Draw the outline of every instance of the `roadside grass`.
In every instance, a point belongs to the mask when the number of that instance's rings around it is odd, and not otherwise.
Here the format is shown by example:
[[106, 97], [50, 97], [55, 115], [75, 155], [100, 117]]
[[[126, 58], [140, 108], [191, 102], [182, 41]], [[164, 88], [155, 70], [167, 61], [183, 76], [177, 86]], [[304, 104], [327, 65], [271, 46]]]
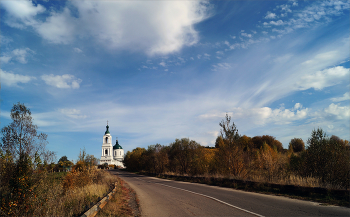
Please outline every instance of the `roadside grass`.
[[96, 216], [101, 217], [107, 216], [110, 217], [115, 217], [113, 216], [121, 217], [140, 216], [138, 201], [138, 200], [134, 191], [129, 187], [127, 185], [123, 180], [118, 177], [117, 179], [118, 181], [116, 192], [113, 196], [111, 200], [107, 202], [107, 204], [98, 212]]
[[323, 205], [335, 205], [347, 207], [350, 207], [350, 190], [343, 190], [327, 188], [328, 186], [321, 185], [319, 180], [315, 178], [303, 178], [295, 176], [286, 177], [285, 179], [276, 179], [270, 182], [261, 176], [254, 176], [244, 180], [233, 176], [213, 175], [197, 176], [181, 175], [173, 173], [155, 174], [143, 172], [139, 172], [138, 174], [153, 176], [160, 178], [172, 180], [205, 184], [216, 186], [227, 187], [240, 190], [288, 197], [292, 198], [317, 202]]
[[11, 216], [78, 216], [82, 214], [110, 192], [112, 187], [117, 180], [115, 176], [111, 175], [109, 172], [92, 168], [86, 168], [79, 171], [53, 173], [49, 173], [45, 171], [35, 171], [32, 175], [31, 179], [33, 184], [20, 195], [24, 197], [25, 193], [25, 199], [20, 204], [16, 197], [11, 197], [11, 193], [8, 188], [1, 188], [1, 210], [0, 215]]

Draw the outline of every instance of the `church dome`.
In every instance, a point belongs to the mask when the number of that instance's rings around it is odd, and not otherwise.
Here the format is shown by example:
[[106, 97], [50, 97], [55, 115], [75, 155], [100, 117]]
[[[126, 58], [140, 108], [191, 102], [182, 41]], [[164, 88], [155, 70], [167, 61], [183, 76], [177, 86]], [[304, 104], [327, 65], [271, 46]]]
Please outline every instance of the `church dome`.
[[109, 129], [109, 127], [107, 123], [105, 134], [110, 134]]
[[123, 149], [119, 144], [117, 139], [116, 142], [116, 143], [113, 147], [113, 149]]

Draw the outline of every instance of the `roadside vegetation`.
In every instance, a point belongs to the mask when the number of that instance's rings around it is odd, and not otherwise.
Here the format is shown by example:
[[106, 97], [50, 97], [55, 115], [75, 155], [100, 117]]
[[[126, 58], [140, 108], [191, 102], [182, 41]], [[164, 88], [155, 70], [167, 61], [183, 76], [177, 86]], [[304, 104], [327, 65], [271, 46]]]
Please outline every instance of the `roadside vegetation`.
[[140, 216], [139, 204], [138, 201], [136, 194], [123, 180], [118, 177], [117, 176], [117, 181], [116, 192], [103, 208], [98, 212], [96, 216], [99, 217], [99, 216], [104, 217], [112, 217], [117, 216], [124, 217], [135, 216], [133, 217]]
[[349, 141], [341, 139], [334, 135], [330, 137], [320, 128], [313, 130], [309, 139], [308, 138], [306, 148], [303, 140], [299, 138], [292, 139], [289, 144], [289, 149], [284, 149], [281, 143], [275, 137], [267, 135], [251, 137], [239, 135], [236, 127], [227, 114], [225, 119], [220, 122], [221, 131], [221, 135], [217, 137], [215, 147], [204, 147], [195, 141], [185, 138], [179, 139], [167, 146], [158, 144], [148, 146], [148, 148], [137, 148], [132, 151], [127, 153], [124, 160], [124, 164], [129, 171], [174, 175], [184, 175], [193, 177], [197, 176], [226, 178], [267, 183], [313, 187], [319, 187], [331, 189], [349, 189], [350, 181], [350, 152]]
[[104, 170], [100, 170], [96, 168], [97, 159], [92, 155], [85, 154], [85, 149], [81, 151], [75, 164], [68, 160], [66, 156], [61, 157], [57, 163], [54, 163], [55, 155], [53, 152], [46, 150], [46, 141], [47, 135], [42, 133], [37, 132], [38, 127], [32, 123], [31, 111], [22, 104], [18, 103], [13, 106], [11, 113], [12, 123], [1, 130], [0, 159], [0, 216], [74, 216], [81, 215], [88, 209], [109, 193], [117, 180], [117, 177]]

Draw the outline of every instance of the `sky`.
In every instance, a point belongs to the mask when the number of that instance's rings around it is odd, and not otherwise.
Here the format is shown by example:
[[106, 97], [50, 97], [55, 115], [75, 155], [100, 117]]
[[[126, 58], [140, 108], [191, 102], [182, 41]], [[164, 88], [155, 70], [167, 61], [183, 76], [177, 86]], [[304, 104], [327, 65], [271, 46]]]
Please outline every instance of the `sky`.
[[241, 135], [253, 136], [272, 135], [287, 148], [291, 138], [302, 138], [306, 143], [313, 129], [322, 128], [327, 134], [350, 140], [350, 126], [349, 23], [349, 1], [178, 1], [34, 1], [23, 0], [19, 1], [0, 1], [0, 19], [1, 39], [0, 43], [1, 109], [1, 128], [10, 124], [10, 109], [18, 102], [24, 103], [31, 111], [34, 122], [48, 137], [47, 149], [56, 152], [57, 160], [64, 155], [71, 160], [76, 160], [80, 150], [85, 148], [87, 153], [99, 158], [101, 154], [102, 138], [106, 129], [107, 119], [114, 144], [117, 139], [126, 152], [138, 147], [146, 148], [154, 144], [168, 145], [178, 138], [188, 138], [206, 146], [213, 146], [220, 131], [219, 123], [229, 114]]

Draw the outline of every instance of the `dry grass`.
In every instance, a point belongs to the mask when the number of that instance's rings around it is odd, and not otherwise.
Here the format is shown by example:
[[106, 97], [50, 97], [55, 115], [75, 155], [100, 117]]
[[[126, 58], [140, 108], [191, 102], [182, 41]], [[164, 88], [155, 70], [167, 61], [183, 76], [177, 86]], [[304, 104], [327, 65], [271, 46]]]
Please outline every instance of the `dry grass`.
[[[205, 174], [197, 177], [216, 178], [225, 178], [241, 180], [253, 181], [256, 182], [269, 183], [285, 185], [291, 185], [307, 187], [328, 187], [323, 184], [319, 178], [309, 177], [303, 177], [295, 175], [292, 174], [287, 176], [281, 177], [275, 177], [270, 180], [267, 179], [266, 176], [260, 174], [250, 175], [249, 176], [244, 178], [237, 176], [230, 176], [219, 174]], [[182, 175], [172, 172], [166, 172], [163, 174], [168, 175], [180, 176]], [[181, 176], [187, 176], [191, 177], [190, 175], [186, 174], [185, 174]]]
[[36, 177], [36, 181], [30, 190], [31, 194], [25, 197], [28, 199], [22, 204], [22, 208], [14, 206], [11, 210], [11, 214], [9, 212], [5, 213], [16, 216], [75, 216], [80, 215], [83, 213], [110, 192], [112, 186], [117, 181], [116, 177], [106, 171], [89, 168], [82, 171], [76, 171], [60, 174], [51, 174], [44, 172], [35, 175]]
[[[130, 206], [131, 202], [136, 199], [132, 197], [133, 192], [132, 191], [128, 186], [126, 186], [125, 182], [119, 178], [118, 177], [118, 181], [117, 190], [110, 201], [103, 207], [103, 209], [98, 212], [96, 216], [105, 216], [112, 217], [116, 216], [121, 217], [138, 216], [138, 214], [134, 212], [133, 211], [133, 207]], [[138, 209], [138, 207], [134, 207], [134, 209]]]

